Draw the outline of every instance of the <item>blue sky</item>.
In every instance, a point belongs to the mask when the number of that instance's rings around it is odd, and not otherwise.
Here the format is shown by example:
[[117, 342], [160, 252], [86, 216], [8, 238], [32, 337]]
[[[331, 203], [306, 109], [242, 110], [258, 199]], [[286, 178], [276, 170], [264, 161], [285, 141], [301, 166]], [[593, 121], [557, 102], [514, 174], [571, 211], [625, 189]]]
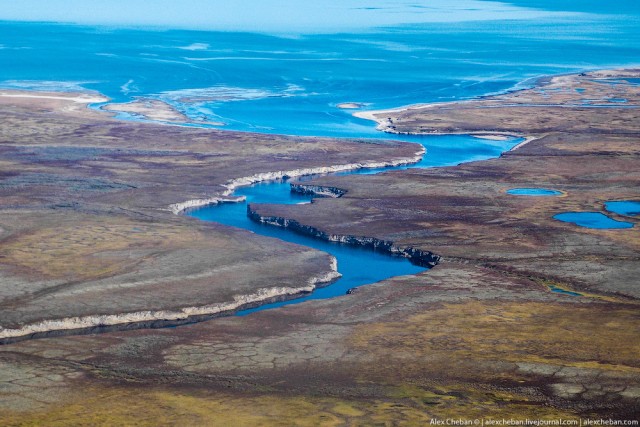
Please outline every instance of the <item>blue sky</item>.
[[548, 17], [550, 13], [492, 1], [472, 0], [326, 0], [311, 3], [300, 0], [248, 0], [242, 1], [214, 0], [0, 0], [0, 20], [71, 22], [85, 24], [144, 26], [262, 32], [315, 32], [360, 30], [373, 27], [409, 23], [476, 21], [499, 19], [532, 19]]

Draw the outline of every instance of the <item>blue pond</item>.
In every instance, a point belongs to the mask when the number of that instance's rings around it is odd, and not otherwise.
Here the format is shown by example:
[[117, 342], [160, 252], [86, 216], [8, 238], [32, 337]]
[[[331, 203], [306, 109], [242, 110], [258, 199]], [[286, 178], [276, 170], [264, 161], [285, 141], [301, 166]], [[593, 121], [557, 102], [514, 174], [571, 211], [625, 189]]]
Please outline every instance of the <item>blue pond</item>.
[[613, 212], [620, 215], [631, 216], [636, 216], [640, 215], [640, 201], [610, 201], [605, 203], [605, 207], [607, 211]]
[[581, 293], [570, 291], [554, 286], [551, 286], [550, 289], [552, 292], [561, 294], [565, 295], [574, 296], [583, 296]]
[[561, 191], [554, 190], [542, 188], [515, 188], [507, 190], [507, 194], [521, 196], [557, 196], [563, 194]]
[[598, 212], [568, 212], [555, 215], [553, 218], [560, 221], [573, 223], [582, 227], [596, 229], [625, 229], [634, 227], [632, 223], [614, 220], [603, 214]]

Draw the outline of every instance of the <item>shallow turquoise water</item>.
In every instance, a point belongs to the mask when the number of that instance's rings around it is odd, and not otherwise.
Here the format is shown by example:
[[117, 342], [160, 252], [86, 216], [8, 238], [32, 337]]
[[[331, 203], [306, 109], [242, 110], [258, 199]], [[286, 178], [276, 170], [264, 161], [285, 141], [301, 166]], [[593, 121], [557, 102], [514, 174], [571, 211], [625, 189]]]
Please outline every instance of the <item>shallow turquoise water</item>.
[[[249, 32], [243, 27], [214, 31], [34, 23], [0, 21], [0, 87], [64, 90], [86, 88], [106, 94], [116, 102], [127, 102], [141, 96], [164, 100], [194, 119], [225, 122], [227, 129], [303, 135], [381, 138], [370, 122], [352, 117], [352, 111], [335, 107], [342, 102], [365, 103], [364, 109], [390, 108], [417, 103], [443, 102], [477, 97], [531, 84], [527, 80], [544, 75], [582, 71], [586, 69], [631, 65], [640, 63], [640, 9], [634, 1], [603, 2], [535, 1], [519, 0], [501, 4], [478, 1], [468, 8], [441, 1], [398, 3], [402, 13], [390, 7], [366, 8], [366, 0], [352, 13], [366, 9], [372, 23], [359, 22], [357, 30], [300, 31], [290, 34]], [[517, 8], [507, 16], [494, 11], [508, 8], [508, 3]], [[451, 14], [453, 6], [464, 9]]]
[[610, 218], [602, 213], [596, 212], [569, 212], [555, 215], [553, 218], [560, 221], [573, 223], [581, 227], [597, 229], [624, 229], [631, 228], [635, 225], [629, 222], [619, 221]]
[[640, 201], [635, 201], [629, 200], [627, 201], [609, 201], [605, 203], [605, 209], [609, 211], [620, 215], [631, 216], [636, 216], [640, 215]]
[[521, 196], [539, 196], [537, 197], [544, 196], [557, 196], [563, 194], [560, 191], [542, 188], [516, 188], [507, 190], [507, 194]]

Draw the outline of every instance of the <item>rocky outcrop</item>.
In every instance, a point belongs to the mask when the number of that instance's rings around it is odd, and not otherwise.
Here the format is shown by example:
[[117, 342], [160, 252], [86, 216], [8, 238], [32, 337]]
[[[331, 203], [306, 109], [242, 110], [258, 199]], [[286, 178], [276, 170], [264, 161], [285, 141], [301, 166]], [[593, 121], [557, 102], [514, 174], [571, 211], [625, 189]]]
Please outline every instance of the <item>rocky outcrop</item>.
[[399, 166], [419, 162], [422, 158], [426, 151], [423, 146], [412, 158], [404, 158], [378, 162], [358, 163], [321, 167], [295, 169], [287, 171], [279, 171], [260, 173], [251, 176], [234, 179], [228, 182], [226, 186], [230, 193], [237, 187], [249, 185], [260, 182], [280, 179], [285, 178], [290, 178], [308, 175], [325, 174], [361, 169], [370, 169]]
[[194, 199], [190, 200], [180, 203], [173, 204], [169, 206], [170, 211], [175, 214], [178, 214], [182, 212], [201, 207], [223, 203], [235, 203], [244, 201], [247, 197], [241, 196], [239, 197], [215, 197], [203, 199]]
[[313, 195], [323, 197], [327, 197], [338, 198], [342, 196], [347, 193], [347, 190], [341, 189], [336, 187], [315, 185], [307, 184], [293, 183], [291, 186], [291, 192], [296, 193], [308, 195]]
[[186, 210], [204, 206], [226, 202], [237, 202], [244, 201], [244, 198], [237, 198], [229, 197], [236, 188], [253, 184], [264, 181], [278, 180], [278, 179], [298, 177], [307, 175], [326, 174], [361, 169], [370, 169], [399, 166], [419, 162], [422, 158], [426, 151], [424, 147], [420, 147], [413, 157], [407, 158], [394, 159], [387, 161], [376, 162], [354, 163], [339, 165], [296, 169], [284, 171], [276, 171], [260, 173], [245, 177], [236, 178], [229, 181], [224, 185], [225, 189], [220, 196], [202, 199], [196, 199], [170, 205], [169, 208], [174, 214], [178, 214]]
[[174, 310], [153, 310], [127, 313], [86, 316], [47, 320], [13, 329], [5, 329], [0, 326], [0, 344], [6, 344], [27, 339], [74, 334], [91, 333], [101, 330], [124, 330], [159, 327], [172, 326], [206, 320], [246, 309], [277, 301], [291, 299], [311, 292], [318, 287], [329, 284], [342, 276], [337, 270], [337, 260], [331, 256], [330, 271], [322, 275], [311, 278], [304, 286], [296, 287], [275, 287], [259, 289], [256, 293], [234, 296], [233, 301], [192, 307], [186, 307]]
[[327, 241], [363, 246], [390, 253], [391, 254], [409, 258], [412, 263], [429, 268], [433, 267], [439, 263], [441, 257], [431, 252], [411, 247], [401, 247], [397, 246], [391, 241], [370, 237], [347, 235], [339, 235], [327, 233], [314, 227], [302, 224], [295, 220], [286, 218], [271, 216], [262, 216], [249, 205], [247, 209], [249, 218], [255, 221], [266, 224], [288, 228], [294, 231], [321, 239]]

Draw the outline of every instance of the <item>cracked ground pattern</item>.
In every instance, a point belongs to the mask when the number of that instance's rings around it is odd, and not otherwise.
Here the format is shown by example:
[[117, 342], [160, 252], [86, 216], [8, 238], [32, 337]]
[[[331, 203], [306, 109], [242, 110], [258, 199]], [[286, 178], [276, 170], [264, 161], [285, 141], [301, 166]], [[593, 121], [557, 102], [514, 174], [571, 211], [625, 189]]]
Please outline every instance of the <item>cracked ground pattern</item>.
[[299, 364], [340, 360], [345, 361], [353, 358], [344, 347], [331, 344], [343, 339], [348, 332], [348, 328], [331, 325], [314, 325], [303, 327], [285, 336], [252, 337], [231, 341], [202, 341], [173, 346], [164, 352], [165, 361], [169, 364], [194, 372], [245, 370], [283, 368]]

